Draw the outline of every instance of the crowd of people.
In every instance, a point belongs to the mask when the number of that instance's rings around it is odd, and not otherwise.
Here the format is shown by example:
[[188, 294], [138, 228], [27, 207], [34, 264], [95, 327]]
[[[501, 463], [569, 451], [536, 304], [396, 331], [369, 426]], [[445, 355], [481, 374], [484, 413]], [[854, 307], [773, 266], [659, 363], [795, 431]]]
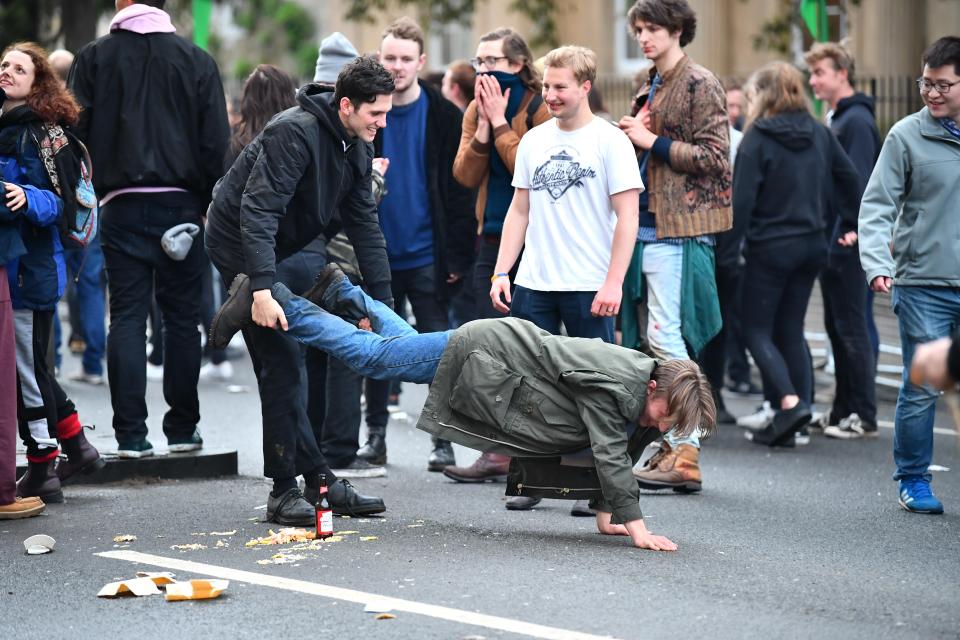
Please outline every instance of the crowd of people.
[[[74, 474], [96, 472], [105, 462], [86, 438], [76, 408], [60, 385], [60, 299], [70, 300], [69, 349], [84, 356], [72, 382], [108, 386], [119, 458], [153, 456], [146, 425], [148, 379], [159, 378], [167, 406], [162, 427], [171, 453], [201, 450], [199, 379], [230, 379], [233, 336], [241, 332], [256, 375], [262, 411], [264, 475], [272, 481], [266, 519], [280, 524], [311, 526], [323, 476], [334, 513], [356, 516], [384, 512], [384, 500], [359, 492], [349, 480], [386, 475], [388, 418], [405, 382], [432, 384], [417, 427], [431, 435], [426, 468], [462, 483], [507, 482], [507, 510], [527, 510], [556, 493], [535, 487], [568, 487], [572, 515], [594, 517], [602, 534], [627, 535], [640, 547], [672, 551], [677, 546], [643, 527], [638, 489], [701, 492], [700, 443], [722, 423], [739, 423], [755, 445], [791, 448], [809, 441], [811, 430], [845, 441], [877, 435], [877, 339], [872, 317], [873, 293], [893, 293], [905, 365], [895, 422], [894, 454], [901, 507], [919, 513], [943, 513], [930, 485], [935, 399], [956, 377], [957, 354], [944, 341], [960, 322], [959, 225], [949, 215], [960, 155], [960, 37], [943, 37], [925, 50], [918, 88], [926, 106], [879, 137], [872, 98], [855, 91], [855, 60], [840, 43], [817, 43], [805, 55], [805, 71], [784, 61], [764, 65], [745, 84], [726, 83], [684, 53], [697, 32], [697, 16], [685, 0], [638, 0], [626, 15], [629, 28], [650, 63], [627, 115], [607, 114], [596, 87], [598, 57], [584, 46], [562, 46], [536, 60], [520, 32], [504, 27], [481, 36], [474, 57], [428, 80], [424, 32], [410, 17], [386, 25], [377, 52], [365, 56], [340, 32], [322, 39], [313, 81], [301, 86], [278, 66], [258, 65], [229, 104], [213, 57], [178, 35], [161, 0], [118, 0], [109, 33], [72, 55], [21, 42], [5, 49], [0, 64], [0, 333], [0, 518], [27, 517], [63, 499], [62, 485]], [[808, 302], [818, 278], [837, 376], [833, 404], [816, 417], [811, 357], [803, 332]], [[758, 413], [736, 418], [726, 410], [721, 389], [763, 397]], [[86, 180], [99, 195], [99, 233], [91, 237], [82, 192]], [[451, 441], [481, 451], [473, 462], [458, 467]], [[16, 432], [27, 451], [27, 472], [15, 480]], [[828, 108], [825, 122], [814, 116], [807, 89]], [[658, 440], [657, 452], [641, 464], [643, 449]], [[759, 371], [760, 388], [753, 382], [748, 352]], [[365, 406], [366, 442], [359, 440]]]

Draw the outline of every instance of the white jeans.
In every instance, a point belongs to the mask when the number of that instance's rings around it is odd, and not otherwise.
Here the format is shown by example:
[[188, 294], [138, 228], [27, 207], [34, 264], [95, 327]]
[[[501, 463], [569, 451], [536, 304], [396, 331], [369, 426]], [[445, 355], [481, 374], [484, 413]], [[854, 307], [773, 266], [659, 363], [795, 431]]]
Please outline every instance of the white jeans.
[[[648, 318], [647, 337], [653, 355], [660, 359], [690, 359], [681, 332], [681, 300], [683, 253], [683, 245], [660, 243], [645, 243], [643, 248], [642, 271], [646, 281]], [[672, 432], [667, 432], [663, 437], [673, 449], [682, 444], [691, 444], [699, 449], [699, 439], [696, 433], [683, 438], [672, 437]]]

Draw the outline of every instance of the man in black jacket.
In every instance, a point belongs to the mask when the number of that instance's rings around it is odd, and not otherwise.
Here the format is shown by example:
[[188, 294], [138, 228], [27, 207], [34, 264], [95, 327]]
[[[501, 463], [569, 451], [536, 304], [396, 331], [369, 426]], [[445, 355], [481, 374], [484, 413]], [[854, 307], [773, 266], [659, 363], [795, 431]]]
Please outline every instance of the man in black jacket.
[[[393, 76], [395, 83], [391, 127], [379, 132], [374, 142], [377, 156], [391, 161], [385, 179], [388, 195], [380, 204], [379, 213], [390, 262], [393, 295], [400, 308], [409, 299], [419, 332], [445, 331], [449, 324], [450, 295], [462, 285], [462, 277], [472, 265], [475, 222], [471, 192], [453, 179], [452, 171], [460, 140], [462, 117], [460, 110], [433, 87], [419, 80], [417, 75], [425, 63], [423, 31], [411, 18], [403, 17], [390, 24], [384, 31], [379, 53], [380, 61]], [[439, 471], [455, 463], [452, 447], [448, 441], [435, 438], [427, 466], [429, 471]], [[373, 431], [360, 455], [370, 461], [385, 461], [386, 451], [383, 434]], [[386, 408], [385, 382], [368, 382], [368, 412]]]
[[94, 187], [101, 198], [102, 244], [110, 292], [110, 327], [106, 356], [119, 457], [140, 458], [154, 453], [147, 437], [145, 322], [155, 294], [164, 325], [164, 396], [170, 407], [162, 422], [171, 452], [197, 450], [203, 445], [196, 428], [200, 417], [197, 386], [201, 355], [198, 327], [202, 274], [206, 264], [201, 239], [196, 240], [183, 260], [175, 260], [162, 251], [160, 238], [170, 227], [189, 222], [201, 227], [214, 183], [223, 173], [223, 160], [229, 133], [221, 80], [214, 58], [177, 34], [168, 14], [161, 10], [165, 0], [116, 0], [117, 13], [110, 26], [111, 32], [79, 50], [67, 81], [83, 109], [77, 131], [92, 156]]
[[[832, 408], [820, 419], [825, 436], [841, 439], [855, 439], [877, 435], [876, 368], [876, 350], [870, 343], [867, 317], [872, 324], [872, 300], [856, 246], [848, 247], [830, 241], [827, 266], [819, 277], [824, 300], [825, 326], [834, 352], [836, 389]], [[863, 193], [880, 151], [880, 136], [875, 122], [873, 98], [853, 90], [854, 60], [845, 48], [835, 43], [817, 43], [804, 57], [811, 71], [810, 84], [818, 98], [829, 104], [828, 123], [859, 175], [859, 194]], [[839, 219], [834, 210], [828, 220], [828, 233], [838, 236]]]
[[[300, 250], [325, 230], [338, 209], [344, 228], [355, 249], [361, 271], [371, 295], [391, 306], [390, 272], [371, 187], [373, 149], [371, 144], [378, 130], [385, 126], [395, 84], [389, 73], [372, 58], [359, 58], [343, 67], [335, 87], [309, 83], [297, 93], [298, 106], [278, 114], [242, 152], [226, 175], [217, 183], [207, 220], [206, 239], [209, 256], [226, 281], [233, 281], [239, 272], [248, 274], [253, 296], [252, 316], [255, 324], [243, 330], [258, 379], [262, 408], [265, 475], [275, 482], [266, 508], [268, 519], [279, 524], [308, 526], [314, 522], [314, 510], [304, 495], [316, 500], [321, 473], [331, 482], [329, 497], [335, 512], [356, 516], [384, 511], [382, 499], [359, 495], [347, 481], [335, 477], [319, 449], [308, 420], [303, 399], [299, 346], [285, 334], [287, 319], [269, 291], [276, 280], [276, 263]], [[303, 474], [307, 489], [302, 495], [295, 483], [295, 477]]]

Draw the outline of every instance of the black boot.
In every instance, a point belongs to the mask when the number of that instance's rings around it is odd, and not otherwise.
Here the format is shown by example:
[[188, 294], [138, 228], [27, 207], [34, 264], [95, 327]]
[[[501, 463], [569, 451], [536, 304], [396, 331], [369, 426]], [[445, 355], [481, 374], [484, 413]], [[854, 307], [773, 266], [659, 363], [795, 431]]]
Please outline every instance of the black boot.
[[366, 461], [371, 465], [380, 466], [386, 465], [387, 461], [387, 451], [384, 434], [377, 432], [370, 432], [367, 441], [357, 452], [355, 456]]
[[268, 496], [266, 521], [288, 526], [300, 526], [307, 527], [316, 525], [316, 512], [314, 506], [308, 502], [298, 488], [288, 490], [276, 498], [272, 493]]
[[[342, 478], [331, 484], [328, 490], [328, 499], [334, 513], [338, 515], [363, 516], [380, 513], [386, 510], [383, 500], [378, 497], [360, 495], [348, 480]], [[319, 490], [307, 487], [304, 491], [304, 495], [311, 503], [315, 504], [319, 498]]]
[[63, 503], [64, 499], [60, 480], [54, 471], [55, 459], [45, 462], [28, 462], [28, 469], [16, 484], [16, 496], [21, 498], [32, 497], [38, 497], [45, 503]]
[[456, 462], [451, 442], [434, 437], [433, 442], [434, 447], [428, 459], [427, 471], [442, 472], [447, 466], [454, 466]]
[[65, 439], [60, 442], [62, 450], [67, 457], [58, 459], [55, 467], [55, 471], [61, 483], [66, 484], [69, 478], [78, 473], [86, 475], [93, 474], [107, 465], [97, 450], [86, 438], [82, 430], [72, 438]]

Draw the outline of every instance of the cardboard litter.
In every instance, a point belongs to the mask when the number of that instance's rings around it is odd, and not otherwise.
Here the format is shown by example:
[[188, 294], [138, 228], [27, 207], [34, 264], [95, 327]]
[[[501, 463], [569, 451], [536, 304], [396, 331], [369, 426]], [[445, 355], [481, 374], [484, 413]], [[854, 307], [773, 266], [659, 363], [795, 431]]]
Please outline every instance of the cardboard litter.
[[113, 538], [113, 542], [118, 543], [137, 541], [137, 535], [124, 534], [122, 535], [118, 535]]
[[232, 536], [236, 534], [238, 530], [234, 529], [236, 530], [217, 532], [219, 531], [210, 532], [209, 536]]
[[171, 549], [173, 550], [188, 551], [206, 549], [208, 546], [198, 543], [192, 543], [190, 544], [185, 544], [171, 545]]
[[51, 552], [55, 545], [55, 541], [51, 536], [43, 534], [36, 534], [22, 541], [28, 555], [39, 555]]
[[159, 595], [160, 591], [152, 578], [145, 577], [128, 580], [108, 583], [97, 593], [97, 597], [114, 597], [124, 595], [142, 596]]
[[218, 598], [229, 586], [229, 581], [222, 579], [195, 579], [185, 582], [178, 582], [167, 585], [165, 597], [166, 601], [198, 600]]
[[361, 541], [371, 541], [376, 540], [379, 538], [376, 536], [363, 536], [359, 537], [360, 542]]
[[375, 616], [375, 620], [380, 620], [395, 619], [396, 617], [395, 615], [388, 613], [381, 613]]
[[150, 578], [157, 586], [161, 586], [177, 582], [174, 578], [175, 574], [168, 572], [152, 572], [139, 571], [135, 574], [139, 578]]

